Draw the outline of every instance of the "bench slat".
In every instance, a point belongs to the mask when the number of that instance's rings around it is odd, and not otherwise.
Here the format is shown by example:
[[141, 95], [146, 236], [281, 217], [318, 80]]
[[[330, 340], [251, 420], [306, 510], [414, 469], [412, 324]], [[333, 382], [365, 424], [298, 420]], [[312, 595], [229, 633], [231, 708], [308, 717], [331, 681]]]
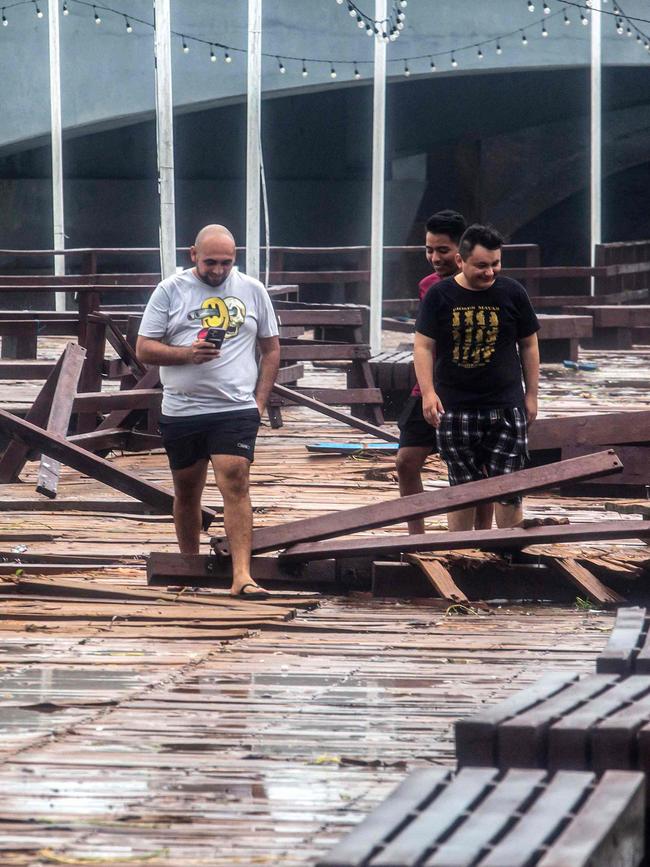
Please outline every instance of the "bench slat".
[[637, 757], [636, 742], [637, 730], [645, 723], [650, 722], [650, 695], [638, 701], [610, 716], [595, 726], [591, 738], [592, 767], [595, 771], [600, 772], [610, 769], [635, 769]]
[[440, 768], [427, 768], [412, 773], [364, 820], [322, 860], [318, 862], [317, 867], [355, 867], [365, 863], [381, 841], [392, 836], [415, 810], [425, 805], [435, 795], [440, 785], [449, 777], [449, 770]]
[[631, 676], [618, 683], [597, 698], [559, 720], [550, 727], [548, 738], [548, 769], [569, 769], [580, 770], [589, 768], [590, 754], [590, 729], [598, 723], [631, 702], [650, 692], [650, 677]]
[[486, 847], [511, 822], [512, 814], [522, 809], [533, 796], [545, 777], [545, 771], [513, 770], [507, 773], [504, 779], [481, 803], [471, 814], [471, 818], [462, 824], [451, 836], [448, 841], [442, 844], [432, 857], [425, 862], [426, 867], [461, 867], [472, 864]]
[[496, 764], [496, 731], [499, 724], [536, 705], [560, 691], [567, 685], [576, 681], [578, 674], [570, 672], [552, 672], [546, 674], [535, 683], [517, 692], [498, 704], [486, 708], [472, 717], [458, 720], [455, 725], [456, 754], [459, 767], [467, 765], [482, 766], [490, 766]]
[[416, 863], [436, 841], [449, 831], [460, 815], [471, 809], [494, 780], [498, 772], [496, 768], [462, 769], [459, 774], [421, 814], [378, 855], [372, 859], [372, 867], [398, 867], [402, 865]]
[[618, 608], [615, 623], [604, 650], [597, 659], [596, 669], [598, 673], [609, 673], [626, 674], [634, 669], [634, 652], [639, 646], [644, 627], [646, 615], [646, 608], [633, 607], [631, 608]]
[[481, 867], [527, 867], [532, 853], [538, 851], [546, 844], [568, 814], [573, 812], [595, 779], [592, 774], [568, 772], [557, 772], [549, 785], [504, 840], [497, 844], [489, 855], [481, 861]]
[[617, 867], [638, 867], [644, 858], [644, 832], [645, 786], [643, 774], [610, 771], [605, 773], [594, 791], [578, 814], [539, 863], [538, 867]]
[[576, 682], [555, 696], [533, 708], [500, 725], [497, 732], [498, 763], [500, 767], [540, 767], [544, 765], [546, 757], [546, 735], [549, 727], [558, 719], [600, 693], [617, 680], [615, 675], [597, 675]]

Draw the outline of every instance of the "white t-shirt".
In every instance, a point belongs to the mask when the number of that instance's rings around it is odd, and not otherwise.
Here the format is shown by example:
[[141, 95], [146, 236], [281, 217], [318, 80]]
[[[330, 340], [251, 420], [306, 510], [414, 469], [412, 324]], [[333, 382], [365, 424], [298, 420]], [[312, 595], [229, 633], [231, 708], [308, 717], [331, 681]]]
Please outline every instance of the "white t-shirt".
[[146, 307], [138, 334], [175, 346], [192, 344], [208, 326], [227, 328], [227, 333], [218, 358], [202, 364], [164, 365], [159, 368], [163, 390], [162, 413], [167, 416], [185, 416], [255, 408], [254, 391], [258, 375], [255, 353], [257, 339], [279, 335], [277, 323], [269, 295], [261, 283], [234, 268], [224, 283], [217, 287], [211, 287], [202, 281], [189, 269], [163, 280], [155, 289]]

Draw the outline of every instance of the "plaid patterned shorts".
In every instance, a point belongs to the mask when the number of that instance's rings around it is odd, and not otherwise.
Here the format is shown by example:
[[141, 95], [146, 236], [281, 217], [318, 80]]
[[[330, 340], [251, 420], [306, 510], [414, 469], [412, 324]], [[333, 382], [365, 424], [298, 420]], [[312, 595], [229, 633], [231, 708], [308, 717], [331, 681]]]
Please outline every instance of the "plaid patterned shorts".
[[[442, 415], [440, 426], [437, 431], [437, 440], [440, 455], [448, 466], [449, 485], [456, 485], [493, 476], [498, 476], [523, 469], [528, 458], [527, 421], [524, 411], [519, 408], [502, 409], [451, 410]], [[500, 502], [515, 503], [521, 501], [521, 497], [512, 497]]]

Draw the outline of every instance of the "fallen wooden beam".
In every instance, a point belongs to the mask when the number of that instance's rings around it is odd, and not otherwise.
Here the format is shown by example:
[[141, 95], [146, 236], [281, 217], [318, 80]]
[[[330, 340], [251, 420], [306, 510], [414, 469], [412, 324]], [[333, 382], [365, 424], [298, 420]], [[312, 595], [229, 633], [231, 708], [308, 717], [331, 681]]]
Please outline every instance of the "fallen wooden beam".
[[632, 521], [623, 520], [587, 523], [576, 525], [544, 526], [524, 530], [515, 528], [492, 530], [476, 530], [465, 532], [437, 532], [414, 535], [390, 536], [367, 536], [340, 540], [336, 539], [295, 545], [280, 554], [280, 562], [289, 563], [328, 558], [370, 556], [376, 558], [387, 553], [401, 553], [419, 551], [450, 550], [468, 548], [479, 548], [483, 550], [504, 551], [518, 550], [532, 545], [567, 542], [600, 541], [611, 539], [650, 539], [650, 527], [646, 521]]
[[[344, 510], [326, 515], [258, 529], [253, 531], [253, 551], [257, 553], [280, 549], [293, 544], [333, 537], [447, 512], [474, 505], [549, 487], [571, 481], [617, 472], [622, 469], [622, 464], [612, 449], [578, 458], [523, 470], [513, 473], [434, 491], [402, 497], [350, 510]], [[214, 542], [215, 549], [225, 554], [225, 542], [218, 537]]]
[[407, 562], [411, 563], [421, 570], [438, 594], [443, 598], [453, 603], [464, 603], [469, 602], [468, 598], [458, 586], [450, 573], [440, 561], [429, 557], [425, 554], [407, 554], [405, 558]]
[[599, 414], [591, 414], [554, 418], [537, 419], [529, 431], [529, 449], [534, 450], [542, 450], [562, 448], [570, 444], [574, 446], [590, 445], [597, 446], [613, 446], [618, 444], [650, 442], [650, 410], [642, 410]]
[[308, 408], [347, 424], [354, 428], [370, 434], [387, 442], [399, 442], [399, 438], [385, 430], [361, 419], [335, 409], [319, 401], [280, 385], [274, 384], [273, 391], [276, 395], [291, 402]]
[[542, 559], [548, 564], [571, 582], [589, 599], [603, 606], [609, 606], [625, 604], [627, 600], [615, 591], [608, 587], [573, 557], [549, 557]]
[[[67, 441], [62, 437], [51, 434], [36, 426], [0, 409], [0, 429], [25, 443], [28, 447], [35, 448], [71, 467], [149, 505], [160, 512], [172, 514], [174, 497], [171, 492], [161, 487], [145, 481], [140, 477], [120, 469], [109, 462]], [[202, 528], [207, 530], [216, 514], [213, 510], [203, 507], [202, 512]]]

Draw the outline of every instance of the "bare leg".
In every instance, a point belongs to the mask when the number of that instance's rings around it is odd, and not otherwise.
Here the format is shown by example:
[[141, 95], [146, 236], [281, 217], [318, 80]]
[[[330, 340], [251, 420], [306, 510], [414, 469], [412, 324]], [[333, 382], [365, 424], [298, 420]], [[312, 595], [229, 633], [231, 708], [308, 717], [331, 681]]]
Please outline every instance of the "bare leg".
[[506, 528], [513, 527], [519, 523], [523, 518], [523, 504], [505, 504], [497, 503], [495, 509], [496, 521], [498, 528]]
[[231, 553], [233, 569], [233, 580], [230, 592], [235, 596], [245, 584], [255, 584], [250, 573], [250, 566], [252, 539], [252, 509], [249, 491], [250, 462], [244, 457], [228, 455], [212, 455], [211, 459], [217, 485], [222, 495], [224, 506], [224, 526]]
[[456, 532], [472, 530], [474, 527], [475, 521], [476, 507], [472, 507], [456, 510], [447, 514], [448, 528], [450, 532]]
[[491, 529], [494, 515], [494, 502], [486, 502], [476, 506], [474, 525], [475, 530]]
[[[424, 464], [431, 451], [430, 447], [414, 447], [403, 447], [398, 450], [396, 462], [401, 497], [423, 492], [421, 473]], [[420, 534], [425, 532], [424, 519], [413, 519], [408, 522], [408, 529], [410, 534]]]
[[181, 553], [194, 554], [199, 553], [200, 534], [202, 525], [201, 504], [201, 498], [207, 475], [207, 461], [201, 460], [187, 468], [172, 470], [172, 476], [174, 487], [174, 495], [173, 514], [176, 534]]

